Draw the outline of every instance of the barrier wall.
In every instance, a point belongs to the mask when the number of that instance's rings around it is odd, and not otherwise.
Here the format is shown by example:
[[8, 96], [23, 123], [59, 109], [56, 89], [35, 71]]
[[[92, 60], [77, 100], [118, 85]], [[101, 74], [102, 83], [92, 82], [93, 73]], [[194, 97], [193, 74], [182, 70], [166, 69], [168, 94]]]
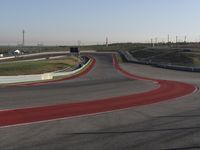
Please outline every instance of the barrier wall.
[[200, 67], [192, 67], [180, 66], [176, 65], [162, 64], [155, 63], [147, 61], [140, 61], [133, 57], [129, 52], [125, 51], [118, 51], [120, 55], [124, 57], [128, 63], [129, 62], [140, 64], [151, 65], [156, 67], [170, 69], [183, 71], [196, 72], [200, 72]]
[[65, 76], [72, 75], [76, 73], [77, 73], [83, 69], [89, 64], [91, 60], [87, 57], [84, 57], [84, 61], [80, 64], [77, 66], [72, 69], [74, 70], [69, 71], [65, 72], [67, 71], [61, 72], [63, 71], [58, 72], [54, 72], [42, 74], [34, 75], [27, 75], [11, 76], [0, 76], [0, 84], [18, 83], [25, 82], [31, 82], [45, 80], [50, 80], [54, 78], [54, 77]]

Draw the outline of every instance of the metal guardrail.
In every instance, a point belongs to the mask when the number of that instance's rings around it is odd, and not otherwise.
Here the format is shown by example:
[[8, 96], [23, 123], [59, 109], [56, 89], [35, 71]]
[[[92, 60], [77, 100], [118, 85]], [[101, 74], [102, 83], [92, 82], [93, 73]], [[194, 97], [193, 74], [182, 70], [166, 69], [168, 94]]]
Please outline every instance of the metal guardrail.
[[189, 67], [183, 66], [171, 65], [157, 64], [152, 65], [158, 67], [163, 68], [170, 69], [183, 71], [196, 72], [200, 72], [200, 67]]
[[120, 55], [126, 59], [126, 61], [131, 62], [139, 62], [137, 59], [132, 56], [129, 52], [125, 51], [118, 51]]
[[125, 51], [121, 51], [123, 50], [119, 51], [118, 51], [120, 55], [124, 57], [128, 63], [129, 62], [136, 63], [140, 64], [151, 65], [156, 67], [169, 69], [176, 70], [184, 71], [193, 72], [200, 72], [200, 67], [189, 67], [183, 66], [164, 64], [159, 64], [154, 62], [148, 61], [142, 61], [138, 60], [132, 56], [129, 52]]

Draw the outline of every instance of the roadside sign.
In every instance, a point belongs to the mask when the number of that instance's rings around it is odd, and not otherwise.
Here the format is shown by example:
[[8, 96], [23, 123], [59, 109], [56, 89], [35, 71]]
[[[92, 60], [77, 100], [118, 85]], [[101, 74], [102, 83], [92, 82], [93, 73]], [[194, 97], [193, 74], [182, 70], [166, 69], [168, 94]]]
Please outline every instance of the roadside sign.
[[80, 51], [78, 47], [71, 47], [70, 50], [70, 54], [72, 55], [79, 56], [80, 55]]

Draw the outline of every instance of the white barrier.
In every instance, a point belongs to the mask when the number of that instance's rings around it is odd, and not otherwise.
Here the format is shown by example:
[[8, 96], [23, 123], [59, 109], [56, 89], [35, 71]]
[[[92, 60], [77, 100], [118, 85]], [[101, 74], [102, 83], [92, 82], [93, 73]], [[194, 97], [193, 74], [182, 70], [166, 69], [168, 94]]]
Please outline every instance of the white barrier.
[[89, 61], [86, 61], [88, 62], [81, 67], [75, 70], [68, 72], [56, 72], [52, 73], [53, 75], [51, 76], [56, 77], [63, 76], [67, 76], [78, 73], [80, 71], [86, 67], [91, 61], [90, 59]]
[[41, 80], [49, 80], [53, 79], [52, 73], [46, 73], [41, 75]]
[[45, 80], [50, 80], [54, 78], [55, 77], [63, 76], [67, 76], [72, 75], [77, 73], [86, 67], [91, 61], [90, 59], [88, 62], [81, 67], [75, 70], [67, 72], [54, 72], [42, 74], [34, 75], [27, 75], [11, 76], [0, 76], [0, 84], [7, 84], [16, 83], [27, 82], [31, 82]]
[[11, 57], [4, 57], [0, 58], [0, 60], [5, 60], [15, 58], [14, 56], [9, 56]]
[[2, 84], [15, 83], [24, 82], [37, 81], [41, 80], [41, 75], [21, 75], [19, 76], [0, 76], [0, 84]]

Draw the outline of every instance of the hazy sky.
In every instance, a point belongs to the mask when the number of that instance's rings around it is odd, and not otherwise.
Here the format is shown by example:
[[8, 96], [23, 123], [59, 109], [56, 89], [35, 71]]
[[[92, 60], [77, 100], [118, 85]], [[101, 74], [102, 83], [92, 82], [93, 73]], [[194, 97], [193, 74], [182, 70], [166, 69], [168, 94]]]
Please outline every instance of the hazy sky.
[[26, 44], [33, 44], [42, 43], [47, 45], [62, 44], [76, 44], [79, 39], [84, 44], [90, 44], [103, 43], [108, 35], [110, 42], [141, 42], [146, 41], [152, 38], [158, 37], [159, 40], [166, 40], [168, 33], [173, 40], [177, 34], [181, 40], [186, 34], [189, 40], [200, 40], [200, 0], [0, 0], [0, 44], [19, 44], [22, 40], [22, 29], [25, 29], [26, 33]]

